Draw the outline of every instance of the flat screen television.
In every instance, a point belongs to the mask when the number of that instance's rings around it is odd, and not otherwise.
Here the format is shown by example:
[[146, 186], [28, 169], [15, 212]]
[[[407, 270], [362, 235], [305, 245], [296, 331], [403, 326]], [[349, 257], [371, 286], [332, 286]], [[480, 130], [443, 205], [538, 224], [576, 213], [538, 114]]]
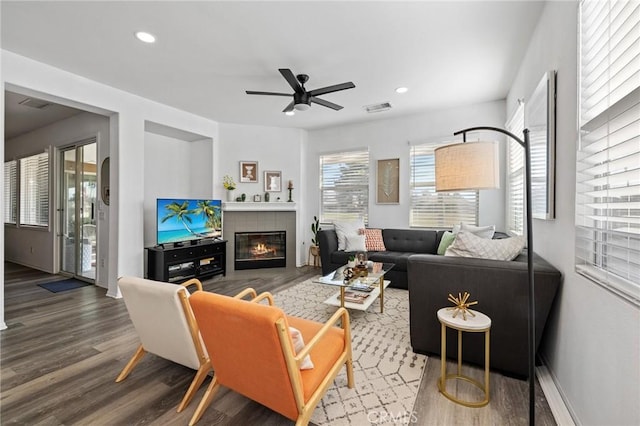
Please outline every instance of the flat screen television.
[[157, 199], [157, 244], [172, 244], [209, 238], [222, 238], [222, 223], [221, 200], [189, 199]]

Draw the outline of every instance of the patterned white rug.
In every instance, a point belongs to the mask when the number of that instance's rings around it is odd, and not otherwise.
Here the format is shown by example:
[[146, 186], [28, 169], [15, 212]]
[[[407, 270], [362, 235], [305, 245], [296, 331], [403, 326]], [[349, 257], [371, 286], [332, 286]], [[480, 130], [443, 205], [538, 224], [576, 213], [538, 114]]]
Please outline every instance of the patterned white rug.
[[[396, 422], [409, 423], [427, 357], [413, 352], [410, 344], [408, 290], [387, 288], [385, 292], [384, 313], [380, 313], [378, 300], [366, 312], [350, 310], [355, 388], [349, 390], [344, 367], [330, 389], [314, 411], [311, 421], [318, 425], [364, 425], [378, 423], [384, 418], [394, 418]], [[274, 295], [276, 305], [282, 308], [287, 314], [323, 322], [330, 318], [337, 308], [321, 303], [337, 291], [336, 287], [314, 283], [308, 280]]]

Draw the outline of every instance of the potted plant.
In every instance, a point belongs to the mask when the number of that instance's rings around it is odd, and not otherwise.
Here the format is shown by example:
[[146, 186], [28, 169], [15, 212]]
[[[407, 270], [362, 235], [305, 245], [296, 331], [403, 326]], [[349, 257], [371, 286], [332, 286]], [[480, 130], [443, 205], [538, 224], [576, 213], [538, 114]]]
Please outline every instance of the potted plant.
[[317, 216], [314, 216], [313, 221], [311, 225], [311, 229], [313, 234], [313, 237], [311, 241], [312, 242], [312, 246], [310, 247], [311, 253], [314, 257], [319, 256], [319, 250], [317, 238], [317, 234], [321, 229]]
[[223, 185], [224, 187], [227, 191], [227, 201], [234, 201], [234, 191], [236, 188], [236, 184], [232, 177], [226, 174], [223, 178]]

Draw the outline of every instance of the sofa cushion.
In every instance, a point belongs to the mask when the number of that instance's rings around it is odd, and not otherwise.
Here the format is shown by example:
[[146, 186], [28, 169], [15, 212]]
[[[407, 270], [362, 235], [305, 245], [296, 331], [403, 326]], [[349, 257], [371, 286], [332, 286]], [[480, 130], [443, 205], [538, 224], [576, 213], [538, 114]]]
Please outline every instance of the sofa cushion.
[[438, 233], [435, 231], [411, 229], [383, 229], [383, 237], [386, 249], [395, 252], [406, 252], [419, 253], [436, 254], [437, 250]]
[[361, 218], [360, 220], [348, 221], [335, 221], [334, 224], [335, 231], [337, 235], [338, 241], [338, 250], [345, 250], [346, 242], [346, 236], [349, 235], [360, 234], [360, 230], [365, 229], [364, 222]]
[[362, 252], [367, 251], [365, 240], [365, 235], [353, 234], [345, 235], [345, 251], [348, 252], [360, 251]]
[[368, 252], [368, 259], [375, 262], [390, 263], [395, 263], [393, 270], [398, 271], [407, 271], [407, 264], [409, 256], [413, 255], [416, 253], [408, 252], [397, 252], [386, 251], [382, 252]]
[[460, 231], [457, 235], [454, 241], [445, 252], [445, 256], [482, 258], [487, 259], [511, 261], [518, 256], [524, 247], [525, 241], [524, 237], [515, 237], [503, 239], [489, 239], [479, 237], [472, 233], [464, 231]]
[[461, 231], [466, 231], [474, 234], [479, 237], [484, 238], [493, 238], [495, 231], [495, 225], [482, 226], [478, 226], [470, 225], [462, 222], [459, 224], [453, 226], [452, 233], [456, 234]]
[[385, 247], [381, 229], [365, 229], [366, 247], [367, 251], [386, 251], [386, 247]]
[[437, 253], [439, 255], [444, 255], [447, 248], [454, 242], [456, 236], [457, 235], [452, 232], [447, 231], [443, 235], [438, 246]]

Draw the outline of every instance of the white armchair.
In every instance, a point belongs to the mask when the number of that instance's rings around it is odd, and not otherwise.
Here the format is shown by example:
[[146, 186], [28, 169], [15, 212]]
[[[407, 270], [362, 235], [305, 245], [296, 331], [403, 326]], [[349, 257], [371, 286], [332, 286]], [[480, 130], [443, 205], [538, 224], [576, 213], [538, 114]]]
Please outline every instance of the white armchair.
[[118, 281], [130, 317], [140, 339], [141, 345], [116, 379], [117, 383], [125, 379], [144, 355], [148, 352], [198, 371], [177, 409], [179, 413], [186, 407], [204, 380], [211, 367], [209, 357], [204, 346], [188, 300], [189, 293], [186, 287], [193, 284], [201, 291], [203, 285], [194, 278], [181, 285], [154, 281], [135, 277], [122, 277]]

